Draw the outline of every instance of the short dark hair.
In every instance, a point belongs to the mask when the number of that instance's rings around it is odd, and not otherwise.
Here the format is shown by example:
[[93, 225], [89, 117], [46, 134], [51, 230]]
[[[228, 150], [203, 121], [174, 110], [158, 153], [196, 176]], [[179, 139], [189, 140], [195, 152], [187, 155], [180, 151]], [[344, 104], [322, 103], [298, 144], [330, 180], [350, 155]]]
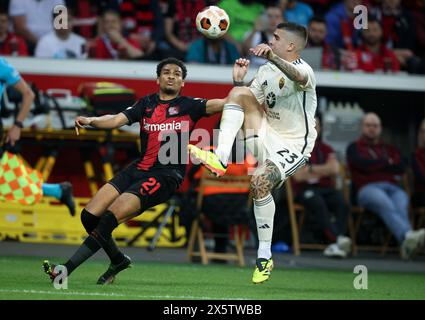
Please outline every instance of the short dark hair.
[[321, 16], [316, 16], [318, 15], [314, 16], [310, 19], [310, 20], [308, 24], [308, 25], [312, 25], [310, 24], [313, 23], [313, 22], [326, 24], [326, 23], [325, 19]]
[[288, 22], [284, 22], [277, 25], [277, 28], [280, 29], [291, 32], [295, 34], [299, 37], [303, 39], [305, 43], [307, 40], [307, 31], [305, 27], [299, 24]]
[[156, 71], [157, 75], [157, 77], [160, 77], [161, 72], [164, 66], [168, 64], [173, 64], [179, 66], [182, 70], [182, 78], [185, 79], [187, 74], [187, 69], [184, 63], [180, 60], [175, 58], [170, 57], [165, 59], [164, 59], [158, 63]]
[[112, 8], [108, 8], [106, 9], [101, 13], [101, 17], [103, 18], [107, 15], [109, 14], [117, 16], [120, 20], [122, 17], [120, 12]]

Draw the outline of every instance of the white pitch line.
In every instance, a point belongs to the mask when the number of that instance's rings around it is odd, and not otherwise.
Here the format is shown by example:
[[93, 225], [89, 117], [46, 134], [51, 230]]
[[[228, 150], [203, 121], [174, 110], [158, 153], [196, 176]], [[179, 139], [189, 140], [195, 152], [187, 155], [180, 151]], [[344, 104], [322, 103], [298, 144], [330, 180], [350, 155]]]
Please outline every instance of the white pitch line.
[[177, 296], [165, 295], [161, 296], [159, 295], [155, 296], [133, 295], [127, 295], [115, 293], [88, 292], [83, 292], [62, 290], [52, 291], [30, 290], [22, 290], [14, 289], [10, 290], [4, 289], [0, 289], [0, 293], [13, 293], [36, 294], [59, 295], [75, 295], [88, 296], [111, 297], [117, 297], [140, 298], [145, 299], [149, 298], [154, 299], [181, 299], [204, 300], [247, 300], [244, 298], [221, 298], [201, 296], [202, 297], [194, 296]]

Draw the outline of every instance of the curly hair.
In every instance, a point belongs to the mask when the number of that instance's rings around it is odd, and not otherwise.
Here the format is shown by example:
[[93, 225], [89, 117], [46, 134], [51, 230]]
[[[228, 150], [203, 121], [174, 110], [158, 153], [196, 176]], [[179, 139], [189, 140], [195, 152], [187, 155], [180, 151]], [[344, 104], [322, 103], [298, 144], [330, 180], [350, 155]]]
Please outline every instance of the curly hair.
[[157, 66], [156, 73], [157, 73], [157, 77], [160, 77], [161, 72], [164, 66], [168, 64], [173, 64], [179, 66], [182, 70], [182, 78], [185, 79], [187, 74], [187, 69], [185, 65], [181, 60], [175, 58], [169, 57], [171, 58], [162, 59]]

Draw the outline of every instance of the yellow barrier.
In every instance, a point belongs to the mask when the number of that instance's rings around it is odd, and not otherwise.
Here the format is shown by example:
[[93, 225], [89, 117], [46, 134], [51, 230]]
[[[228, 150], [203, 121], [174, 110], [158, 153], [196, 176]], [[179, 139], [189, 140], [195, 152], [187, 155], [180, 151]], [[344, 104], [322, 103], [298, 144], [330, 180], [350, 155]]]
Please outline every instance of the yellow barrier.
[[[79, 213], [89, 200], [88, 198], [76, 198], [77, 210], [76, 208], [77, 215], [73, 217], [70, 216], [68, 210], [65, 206], [60, 204], [54, 199], [47, 197], [43, 197], [39, 203], [31, 206], [23, 206], [19, 204], [0, 202], [0, 240], [11, 239], [17, 240], [23, 242], [46, 243], [75, 244], [80, 244], [85, 239], [87, 235], [80, 221]], [[132, 244], [133, 246], [144, 247], [148, 246], [163, 218], [162, 214], [168, 208], [168, 204], [161, 204], [146, 211], [143, 214], [132, 220], [131, 224], [122, 224], [114, 231], [113, 235], [119, 245], [125, 246], [148, 225], [151, 224], [141, 236]], [[182, 247], [186, 242], [184, 226], [180, 226], [178, 215], [174, 215], [174, 223], [171, 223], [171, 217], [163, 229], [156, 245], [158, 247]]]

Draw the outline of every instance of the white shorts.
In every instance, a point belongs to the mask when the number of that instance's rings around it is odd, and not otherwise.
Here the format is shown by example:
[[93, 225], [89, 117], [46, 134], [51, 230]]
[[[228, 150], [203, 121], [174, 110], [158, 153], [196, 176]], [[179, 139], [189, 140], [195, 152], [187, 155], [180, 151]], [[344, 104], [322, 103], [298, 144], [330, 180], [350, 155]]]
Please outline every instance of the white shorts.
[[305, 165], [309, 158], [309, 157], [301, 153], [302, 147], [294, 144], [281, 137], [274, 129], [270, 127], [266, 119], [263, 119], [260, 131], [255, 135], [250, 135], [248, 131], [246, 138], [246, 145], [248, 149], [257, 160], [260, 165], [264, 164], [267, 159], [273, 162], [279, 169], [281, 176], [281, 181], [285, 180], [296, 172], [300, 168]]

